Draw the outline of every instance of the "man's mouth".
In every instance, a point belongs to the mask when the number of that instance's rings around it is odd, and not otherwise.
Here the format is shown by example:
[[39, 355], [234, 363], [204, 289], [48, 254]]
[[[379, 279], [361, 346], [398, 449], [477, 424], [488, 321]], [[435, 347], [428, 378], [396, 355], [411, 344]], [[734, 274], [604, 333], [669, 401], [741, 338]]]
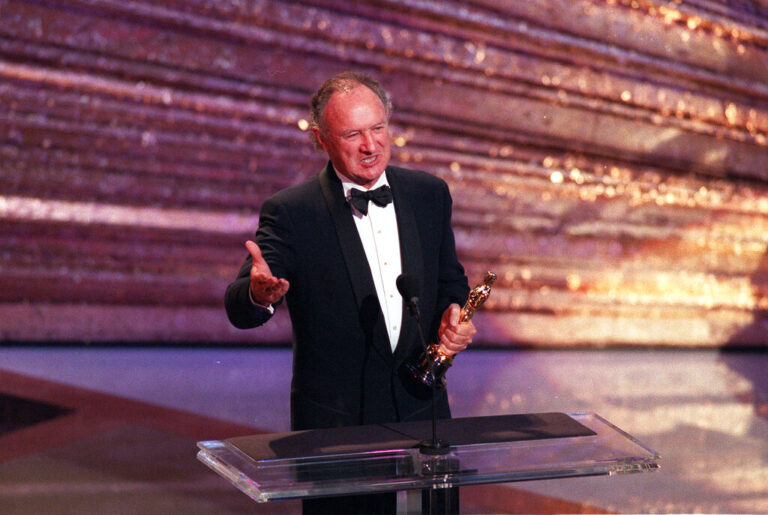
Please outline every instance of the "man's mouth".
[[372, 157], [367, 157], [362, 159], [362, 162], [365, 164], [371, 164], [376, 161], [377, 157], [378, 156], [370, 156]]

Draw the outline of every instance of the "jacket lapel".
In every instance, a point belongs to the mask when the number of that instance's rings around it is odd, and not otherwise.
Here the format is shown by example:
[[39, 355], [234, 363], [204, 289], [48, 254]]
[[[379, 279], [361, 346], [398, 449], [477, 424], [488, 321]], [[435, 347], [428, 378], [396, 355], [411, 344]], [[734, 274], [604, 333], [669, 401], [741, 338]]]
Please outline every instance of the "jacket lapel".
[[329, 162], [325, 169], [319, 175], [320, 185], [333, 222], [335, 226], [346, 267], [348, 271], [359, 313], [361, 325], [371, 346], [391, 363], [392, 353], [381, 310], [368, 262], [349, 206], [344, 197], [341, 183]]
[[[423, 265], [421, 245], [414, 212], [405, 191], [406, 186], [405, 179], [395, 170], [387, 169], [387, 178], [393, 193], [396, 211], [400, 244], [402, 273], [416, 276], [421, 280], [423, 276]], [[403, 302], [403, 314], [401, 331], [395, 351], [395, 361], [399, 362], [406, 357], [409, 350], [408, 342], [414, 341], [421, 345], [415, 321]]]

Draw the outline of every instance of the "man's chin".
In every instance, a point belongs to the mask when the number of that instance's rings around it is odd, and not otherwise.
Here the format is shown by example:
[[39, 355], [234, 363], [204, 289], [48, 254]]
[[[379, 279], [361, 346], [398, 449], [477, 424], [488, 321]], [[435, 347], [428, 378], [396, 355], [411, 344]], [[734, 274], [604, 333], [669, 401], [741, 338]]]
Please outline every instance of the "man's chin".
[[350, 180], [361, 186], [369, 187], [373, 185], [385, 171], [385, 167], [377, 166], [378, 167], [364, 168], [359, 170], [355, 173], [351, 175], [341, 174], [346, 176]]

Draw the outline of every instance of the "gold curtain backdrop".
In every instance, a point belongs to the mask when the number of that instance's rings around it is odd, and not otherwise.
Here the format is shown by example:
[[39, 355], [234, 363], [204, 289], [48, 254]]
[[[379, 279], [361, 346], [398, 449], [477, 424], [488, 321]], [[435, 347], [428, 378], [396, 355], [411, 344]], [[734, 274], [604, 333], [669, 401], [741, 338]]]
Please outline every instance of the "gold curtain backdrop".
[[475, 317], [479, 343], [490, 345], [572, 346], [577, 345], [766, 346], [768, 301], [768, 4], [761, 0], [593, 0], [463, 1], [365, 0], [360, 2], [223, 0], [0, 0], [0, 340], [7, 342], [81, 342], [276, 343], [290, 340], [290, 325], [285, 313], [257, 332], [231, 329], [223, 311], [223, 291], [246, 255], [243, 243], [256, 229], [260, 204], [275, 192], [317, 173], [325, 161], [309, 144], [307, 105], [312, 91], [331, 74], [351, 68], [381, 78], [393, 96], [393, 163], [426, 170], [447, 180], [452, 191], [458, 250], [473, 285], [490, 269], [500, 276], [490, 299]]

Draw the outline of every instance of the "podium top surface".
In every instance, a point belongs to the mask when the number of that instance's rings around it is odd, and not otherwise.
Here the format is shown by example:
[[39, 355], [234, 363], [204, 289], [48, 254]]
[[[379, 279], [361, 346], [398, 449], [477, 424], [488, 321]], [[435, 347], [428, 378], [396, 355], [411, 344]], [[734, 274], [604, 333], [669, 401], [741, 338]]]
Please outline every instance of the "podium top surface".
[[[418, 446], [420, 442], [431, 439], [432, 426], [430, 421], [407, 422], [311, 430], [238, 437], [227, 439], [225, 443], [235, 447], [253, 459], [259, 460], [294, 458], [413, 448]], [[543, 413], [539, 414], [521, 414], [437, 420], [437, 437], [453, 446], [460, 446], [595, 435], [595, 432], [563, 413]]]
[[452, 419], [438, 421], [437, 436], [451, 445], [450, 452], [437, 456], [420, 453], [419, 442], [431, 439], [431, 422], [411, 422], [245, 436], [219, 441], [198, 442], [198, 459], [259, 503], [276, 500], [426, 488], [442, 488], [475, 484], [646, 471], [658, 469], [660, 455], [596, 414], [541, 413]]

